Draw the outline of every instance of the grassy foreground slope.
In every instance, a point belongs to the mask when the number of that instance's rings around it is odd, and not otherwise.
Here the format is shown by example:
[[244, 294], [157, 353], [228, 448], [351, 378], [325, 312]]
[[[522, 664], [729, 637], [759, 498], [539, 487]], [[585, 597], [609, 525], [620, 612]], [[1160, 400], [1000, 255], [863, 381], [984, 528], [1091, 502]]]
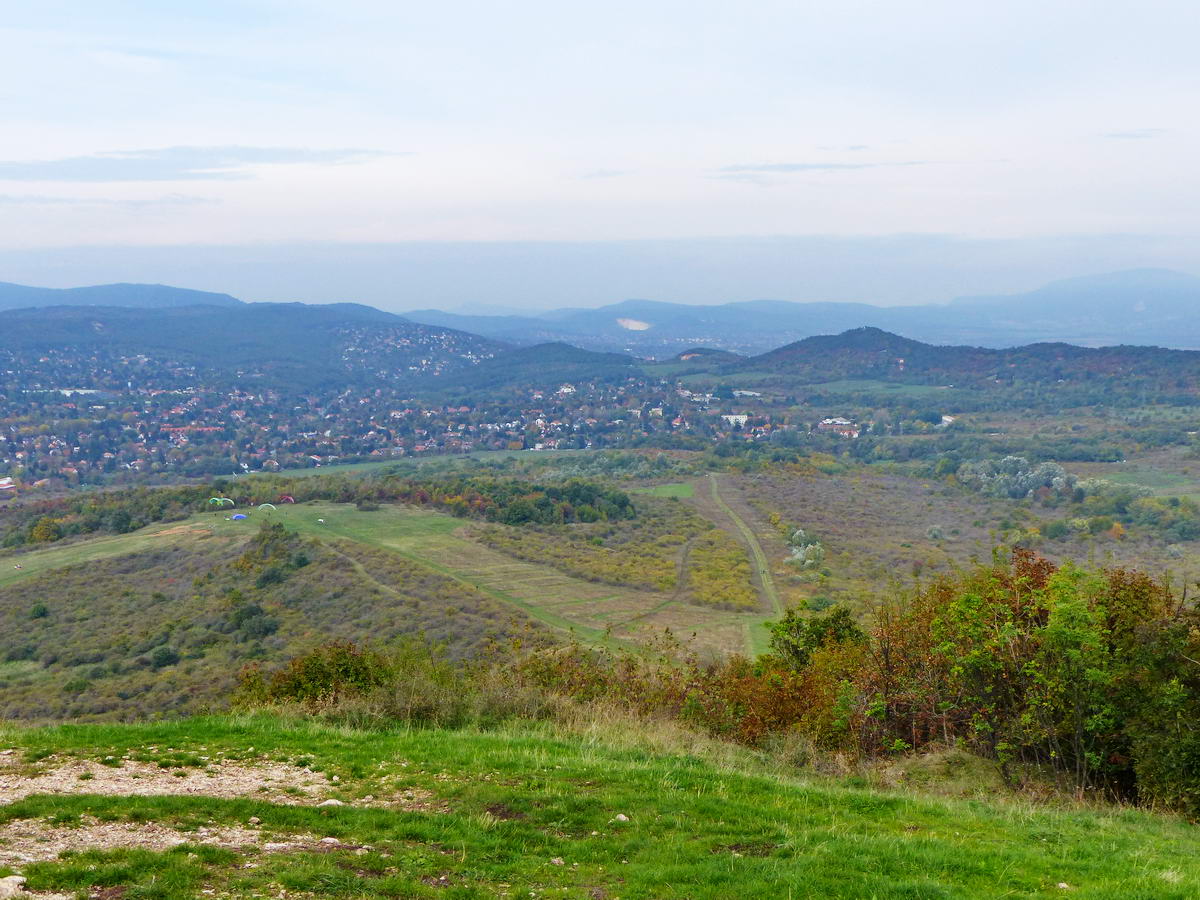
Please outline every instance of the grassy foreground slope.
[[[1200, 894], [1200, 834], [1180, 820], [1123, 810], [1069, 811], [897, 795], [781, 777], [742, 752], [694, 745], [688, 754], [655, 749], [651, 737], [592, 726], [572, 734], [520, 729], [492, 732], [420, 730], [389, 734], [357, 732], [259, 717], [196, 719], [157, 724], [1, 730], [0, 782], [0, 875], [20, 872], [31, 890], [109, 897], [292, 896], [675, 898], [975, 898], [1069, 896], [1083, 898], [1190, 898]], [[279, 791], [264, 784], [291, 770], [297, 787]], [[50, 792], [43, 786], [55, 772], [71, 773]], [[85, 846], [58, 858], [56, 847]]]

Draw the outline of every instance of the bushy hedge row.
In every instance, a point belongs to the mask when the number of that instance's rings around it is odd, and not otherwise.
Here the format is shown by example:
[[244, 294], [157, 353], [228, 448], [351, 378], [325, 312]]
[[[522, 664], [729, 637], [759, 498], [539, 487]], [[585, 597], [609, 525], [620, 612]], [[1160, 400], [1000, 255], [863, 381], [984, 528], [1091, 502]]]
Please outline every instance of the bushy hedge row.
[[7, 547], [54, 542], [70, 536], [100, 532], [126, 533], [156, 522], [175, 521], [206, 510], [228, 511], [230, 506], [210, 506], [212, 497], [228, 497], [238, 509], [265, 503], [317, 500], [351, 503], [399, 502], [436, 507], [452, 514], [508, 524], [588, 522], [633, 518], [636, 511], [627, 493], [597, 483], [577, 478], [543, 485], [521, 479], [482, 476], [417, 479], [395, 475], [366, 479], [332, 475], [307, 478], [262, 476], [231, 483], [219, 480], [209, 485], [96, 492], [9, 506], [0, 513], [0, 544]]

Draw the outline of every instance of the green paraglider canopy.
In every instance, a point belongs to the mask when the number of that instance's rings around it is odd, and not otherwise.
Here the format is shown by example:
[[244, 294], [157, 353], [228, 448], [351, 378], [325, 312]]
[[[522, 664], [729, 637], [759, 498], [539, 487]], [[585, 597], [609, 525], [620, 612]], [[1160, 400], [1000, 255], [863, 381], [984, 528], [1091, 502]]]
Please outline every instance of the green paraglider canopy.
[[263, 503], [258, 506], [258, 510], [267, 510], [274, 511], [276, 510], [276, 506], [270, 503]]
[[222, 506], [226, 504], [234, 507], [235, 503], [231, 498], [223, 497], [213, 497], [208, 500], [209, 505]]

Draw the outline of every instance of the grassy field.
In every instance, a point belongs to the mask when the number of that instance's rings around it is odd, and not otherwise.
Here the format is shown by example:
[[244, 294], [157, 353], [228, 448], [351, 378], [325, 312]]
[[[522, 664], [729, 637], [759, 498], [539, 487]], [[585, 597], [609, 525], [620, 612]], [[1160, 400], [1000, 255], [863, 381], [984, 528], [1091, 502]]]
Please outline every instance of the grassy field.
[[[874, 898], [880, 900], [1076, 897], [1091, 900], [1183, 900], [1200, 895], [1200, 833], [1182, 821], [1135, 811], [1039, 808], [1002, 801], [963, 800], [892, 794], [826, 780], [805, 781], [775, 770], [745, 751], [675, 743], [649, 730], [612, 721], [569, 730], [524, 726], [490, 732], [417, 730], [400, 733], [361, 733], [258, 717], [201, 719], [137, 726], [67, 726], [42, 730], [1, 730], [0, 787], [10, 802], [0, 808], [0, 875], [19, 870], [31, 891], [132, 898], [325, 896], [482, 898], [486, 897], [639, 898]], [[39, 788], [58, 772], [68, 773], [55, 794]]]
[[120, 556], [172, 542], [215, 540], [232, 542], [250, 539], [263, 521], [278, 522], [301, 534], [322, 539], [344, 539], [397, 554], [497, 599], [572, 638], [613, 647], [635, 647], [666, 628], [701, 649], [723, 653], [746, 652], [745, 623], [761, 619], [761, 615], [700, 608], [666, 593], [630, 589], [583, 580], [543, 565], [519, 560], [475, 542], [464, 531], [464, 521], [436, 512], [387, 504], [369, 513], [341, 503], [280, 504], [275, 511], [246, 510], [249, 519], [233, 521], [230, 511], [200, 513], [181, 522], [152, 526], [132, 533], [0, 557], [0, 586], [75, 564]]
[[695, 492], [694, 485], [688, 482], [675, 482], [658, 485], [651, 487], [634, 489], [631, 493], [644, 493], [652, 496], [684, 499], [693, 497]]

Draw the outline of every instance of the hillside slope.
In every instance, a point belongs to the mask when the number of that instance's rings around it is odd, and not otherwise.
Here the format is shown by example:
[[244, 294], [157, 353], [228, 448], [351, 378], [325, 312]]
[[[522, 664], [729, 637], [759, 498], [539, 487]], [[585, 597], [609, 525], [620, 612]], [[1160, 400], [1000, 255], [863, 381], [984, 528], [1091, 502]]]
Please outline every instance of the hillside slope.
[[[305, 539], [280, 527], [235, 535], [182, 525], [151, 532], [132, 552], [87, 558], [92, 541], [62, 548], [59, 559], [80, 561], [17, 578], [12, 571], [0, 591], [0, 719], [127, 719], [193, 712], [224, 704], [240, 667], [253, 663], [275, 664], [331, 640], [393, 642], [406, 636], [444, 646], [453, 657], [471, 656], [491, 641], [523, 635], [537, 639], [538, 624], [518, 610], [452, 577], [398, 555], [354, 541]], [[35, 570], [40, 560], [13, 556]]]
[[728, 900], [732, 898], [844, 898], [969, 900], [1066, 896], [1096, 900], [1186, 900], [1200, 893], [1200, 840], [1194, 827], [1170, 818], [1123, 810], [1064, 810], [880, 792], [770, 771], [753, 755], [684, 740], [631, 721], [585, 724], [573, 731], [525, 725], [490, 732], [427, 730], [369, 733], [261, 718], [184, 720], [165, 724], [0, 731], [0, 851], [0, 875], [20, 871], [30, 890], [170, 899], [204, 896], [489, 897]]
[[461, 332], [415, 323], [370, 307], [353, 304], [306, 305], [265, 303], [230, 306], [189, 306], [167, 309], [80, 306], [21, 309], [7, 314], [0, 338], [0, 355], [10, 355], [19, 366], [24, 357], [48, 355], [58, 358], [100, 354], [128, 364], [128, 357], [146, 357], [144, 364], [154, 373], [186, 364], [233, 381], [250, 376], [284, 388], [300, 388], [322, 383], [375, 383], [425, 375], [435, 376], [459, 367], [468, 367], [504, 348], [498, 342]]

